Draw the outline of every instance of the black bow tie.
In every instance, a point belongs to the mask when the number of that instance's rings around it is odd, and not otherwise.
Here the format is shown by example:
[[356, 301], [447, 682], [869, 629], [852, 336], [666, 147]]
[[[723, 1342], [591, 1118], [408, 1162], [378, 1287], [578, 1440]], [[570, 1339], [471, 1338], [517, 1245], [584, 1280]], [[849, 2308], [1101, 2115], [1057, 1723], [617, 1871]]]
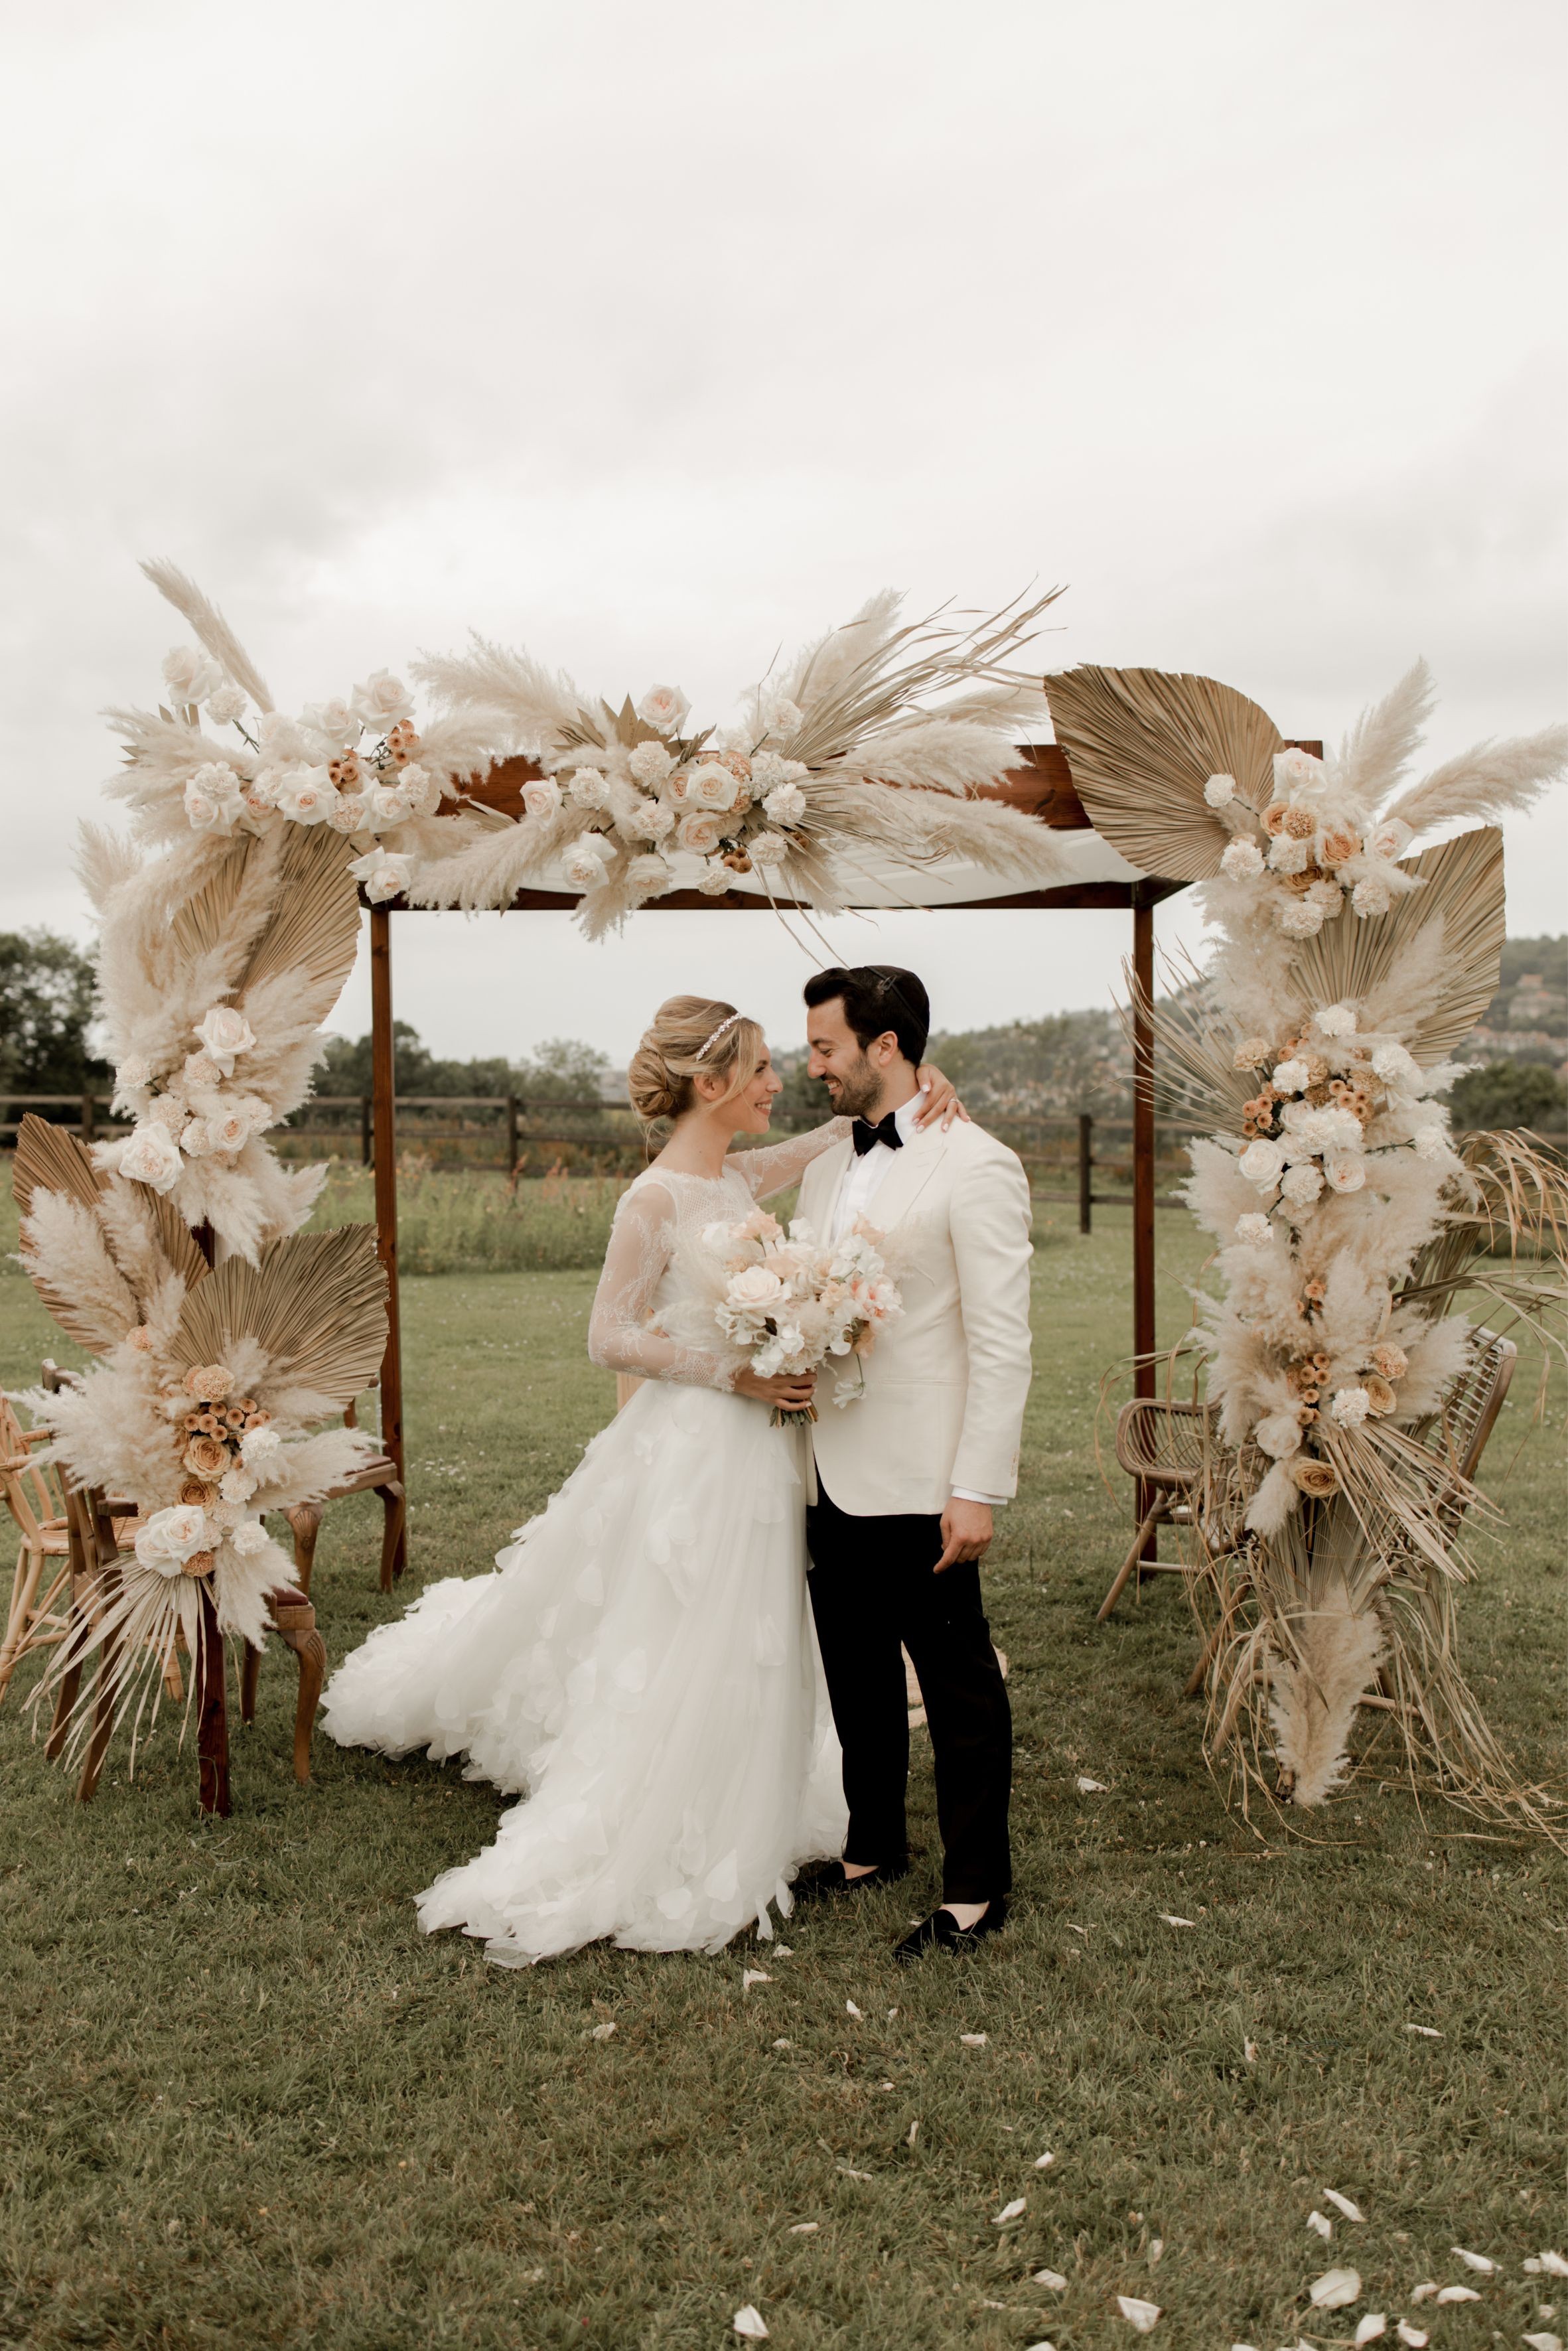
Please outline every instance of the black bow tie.
[[889, 1113], [875, 1126], [858, 1117], [854, 1120], [852, 1135], [854, 1153], [857, 1157], [863, 1155], [880, 1143], [894, 1151], [903, 1146], [903, 1138], [897, 1128], [895, 1113]]

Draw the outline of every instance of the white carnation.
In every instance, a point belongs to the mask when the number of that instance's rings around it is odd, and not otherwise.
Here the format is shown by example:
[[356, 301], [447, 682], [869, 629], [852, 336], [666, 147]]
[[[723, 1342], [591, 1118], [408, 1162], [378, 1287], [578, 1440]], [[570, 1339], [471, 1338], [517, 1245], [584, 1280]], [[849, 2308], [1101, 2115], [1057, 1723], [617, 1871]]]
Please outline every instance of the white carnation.
[[416, 762], [410, 761], [400, 771], [399, 787], [413, 813], [427, 816], [435, 814], [439, 809], [444, 789], [442, 778]]
[[1365, 1387], [1354, 1385], [1337, 1390], [1330, 1403], [1330, 1417], [1339, 1426], [1347, 1427], [1358, 1426], [1367, 1418], [1372, 1400]]
[[273, 1482], [283, 1469], [285, 1450], [281, 1438], [270, 1426], [263, 1426], [244, 1432], [240, 1443], [241, 1459], [258, 1485]]
[[1337, 1038], [1354, 1034], [1357, 1027], [1357, 1015], [1354, 1008], [1341, 1002], [1321, 1009], [1313, 1017], [1318, 1032], [1325, 1037]]
[[1412, 1094], [1417, 1093], [1422, 1088], [1422, 1073], [1419, 1064], [1403, 1045], [1391, 1041], [1375, 1048], [1372, 1057], [1373, 1071], [1388, 1085]]
[[1301, 1425], [1294, 1412], [1281, 1411], [1260, 1420], [1253, 1432], [1260, 1447], [1276, 1459], [1285, 1458], [1299, 1450], [1301, 1439]]
[[270, 1539], [260, 1519], [251, 1518], [243, 1520], [234, 1528], [229, 1539], [235, 1552], [242, 1557], [252, 1557], [263, 1552], [269, 1547]]
[[256, 1040], [247, 1019], [234, 1005], [215, 1004], [209, 1008], [193, 1031], [204, 1055], [223, 1076], [232, 1075], [235, 1058], [252, 1050]]
[[675, 810], [664, 802], [653, 802], [643, 813], [642, 829], [646, 836], [656, 842], [666, 839], [674, 827], [677, 820]]
[[394, 726], [413, 715], [413, 699], [401, 681], [383, 669], [373, 673], [369, 679], [354, 688], [351, 705], [352, 713], [375, 732], [384, 735]]
[[761, 868], [778, 867], [789, 854], [790, 843], [784, 836], [775, 831], [762, 831], [756, 834], [746, 845], [755, 866]]
[[528, 780], [523, 785], [522, 799], [525, 810], [528, 815], [541, 820], [553, 816], [562, 807], [562, 797], [559, 785], [553, 777], [547, 776]]
[[790, 737], [799, 731], [803, 723], [803, 715], [798, 705], [786, 697], [779, 696], [768, 699], [763, 705], [762, 716], [765, 730], [768, 735], [781, 739]]
[[610, 799], [610, 787], [602, 772], [591, 767], [580, 767], [572, 773], [567, 787], [571, 800], [578, 806], [589, 809], [600, 809], [608, 805]]
[[227, 725], [235, 722], [243, 716], [246, 706], [247, 698], [242, 690], [225, 679], [208, 695], [206, 706], [209, 718], [216, 725]]
[[225, 1472], [219, 1482], [219, 1490], [224, 1501], [242, 1506], [255, 1492], [257, 1481], [254, 1473], [242, 1465], [236, 1465]]
[[1257, 843], [1249, 839], [1240, 838], [1231, 841], [1223, 853], [1220, 862], [1222, 871], [1231, 878], [1239, 880], [1255, 878], [1264, 871], [1264, 858]]
[[1278, 1144], [1267, 1139], [1259, 1139], [1249, 1144], [1239, 1155], [1238, 1163], [1239, 1173], [1259, 1190], [1268, 1190], [1278, 1181], [1284, 1164], [1284, 1155]]
[[1312, 861], [1312, 845], [1310, 841], [1299, 840], [1288, 832], [1281, 832], [1273, 839], [1269, 851], [1268, 862], [1278, 873], [1291, 875], [1302, 872]]
[[403, 893], [411, 880], [413, 861], [411, 856], [391, 852], [379, 846], [350, 862], [348, 872], [363, 884], [367, 899], [372, 904], [384, 903]]
[[366, 828], [368, 812], [364, 794], [346, 794], [340, 791], [328, 810], [327, 823], [331, 831], [346, 836]]
[[1273, 1235], [1273, 1228], [1269, 1217], [1262, 1213], [1249, 1212], [1239, 1216], [1235, 1229], [1235, 1238], [1238, 1242], [1253, 1247], [1270, 1244]]
[[163, 1123], [150, 1122], [138, 1125], [121, 1146], [117, 1163], [120, 1174], [131, 1180], [143, 1183], [161, 1194], [169, 1192], [179, 1180], [184, 1165], [177, 1144]]
[[133, 1054], [124, 1057], [116, 1069], [116, 1084], [119, 1089], [141, 1088], [151, 1082], [152, 1072], [151, 1061], [143, 1055]]
[[720, 858], [709, 858], [697, 883], [698, 892], [712, 896], [722, 894], [729, 889], [734, 877]]
[[1453, 1155], [1448, 1133], [1441, 1123], [1433, 1123], [1417, 1127], [1412, 1134], [1411, 1141], [1417, 1156], [1426, 1161], [1439, 1161]]
[[1325, 918], [1323, 907], [1308, 899], [1297, 899], [1286, 904], [1279, 912], [1279, 925], [1284, 935], [1302, 938], [1315, 936], [1322, 928]]
[[675, 731], [690, 709], [689, 701], [677, 686], [659, 684], [649, 688], [635, 705], [636, 716], [666, 736]]
[[1208, 805], [1217, 809], [1228, 806], [1235, 798], [1237, 789], [1236, 779], [1228, 773], [1216, 773], [1208, 777], [1204, 787], [1204, 797]]
[[636, 747], [631, 753], [627, 763], [630, 774], [636, 782], [647, 789], [655, 788], [670, 772], [674, 763], [672, 756], [664, 744], [654, 741], [647, 741]]
[[1282, 1115], [1289, 1143], [1296, 1147], [1291, 1155], [1356, 1151], [1362, 1146], [1363, 1130], [1354, 1113], [1335, 1105], [1314, 1106], [1298, 1102], [1290, 1103]]
[[1311, 1071], [1304, 1061], [1292, 1057], [1279, 1063], [1273, 1070], [1270, 1082], [1277, 1093], [1285, 1094], [1303, 1093], [1311, 1081]]
[[799, 825], [806, 814], [807, 803], [805, 796], [797, 784], [787, 782], [777, 786], [767, 794], [763, 802], [765, 813], [772, 823], [788, 827]]
[[1363, 918], [1380, 916], [1388, 913], [1392, 903], [1392, 895], [1387, 884], [1380, 877], [1369, 876], [1354, 883], [1352, 898], [1353, 909], [1356, 915]]
[[1325, 917], [1338, 914], [1343, 907], [1343, 893], [1337, 882], [1327, 877], [1312, 882], [1305, 894], [1308, 902], [1322, 911]]
[[257, 724], [257, 736], [263, 750], [271, 763], [280, 766], [308, 758], [310, 747], [305, 732], [298, 720], [282, 712], [274, 711], [260, 715]]
[[1305, 1161], [1288, 1167], [1281, 1179], [1281, 1190], [1285, 1198], [1294, 1207], [1308, 1207], [1318, 1197], [1323, 1187], [1322, 1171], [1314, 1162]]

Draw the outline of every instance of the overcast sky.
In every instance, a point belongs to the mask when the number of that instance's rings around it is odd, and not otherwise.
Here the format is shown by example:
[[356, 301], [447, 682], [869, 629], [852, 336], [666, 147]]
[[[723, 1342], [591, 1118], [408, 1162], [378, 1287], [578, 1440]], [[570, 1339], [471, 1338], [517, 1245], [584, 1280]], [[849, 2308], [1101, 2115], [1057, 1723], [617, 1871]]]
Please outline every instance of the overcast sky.
[[[1201, 670], [1252, 694], [1289, 736], [1334, 735], [1424, 652], [1441, 691], [1433, 754], [1563, 716], [1564, 513], [1561, 122], [1568, 19], [1555, 0], [1396, 0], [1260, 8], [1255, 0], [606, 0], [212, 5], [64, 4], [8, 19], [0, 171], [8, 226], [1, 926], [89, 927], [70, 869], [73, 833], [113, 763], [102, 706], [156, 700], [162, 652], [187, 632], [136, 572], [139, 555], [172, 556], [221, 603], [286, 707], [479, 630], [528, 648], [611, 696], [674, 679], [715, 719], [771, 659], [892, 581], [917, 606], [1000, 601], [1031, 580], [1067, 583], [1041, 666], [1084, 660]], [[807, 958], [768, 916], [643, 914], [611, 946], [583, 947], [564, 916], [406, 916], [397, 925], [397, 1008], [444, 1052], [521, 1052], [551, 1034], [584, 1035], [622, 1059], [660, 995], [687, 985], [737, 998], [792, 1043]], [[1126, 943], [1124, 916], [931, 914], [838, 925], [840, 953], [915, 964], [946, 1025], [970, 1026], [1110, 999]], [[1563, 929], [1568, 808], [1509, 827], [1510, 929]], [[368, 1016], [358, 976], [334, 1024], [354, 1034]], [[1192, 936], [1190, 903], [1176, 900], [1162, 932]]]

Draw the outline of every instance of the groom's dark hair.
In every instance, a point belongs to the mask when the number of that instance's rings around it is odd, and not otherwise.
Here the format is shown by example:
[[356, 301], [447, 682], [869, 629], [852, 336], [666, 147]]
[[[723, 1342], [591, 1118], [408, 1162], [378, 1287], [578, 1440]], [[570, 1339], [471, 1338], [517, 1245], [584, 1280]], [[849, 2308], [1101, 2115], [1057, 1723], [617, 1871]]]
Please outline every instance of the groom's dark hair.
[[930, 1006], [926, 989], [915, 974], [893, 966], [831, 967], [814, 975], [804, 988], [804, 1001], [811, 1009], [837, 998], [842, 1001], [845, 1020], [863, 1051], [874, 1038], [892, 1030], [905, 1059], [918, 1068], [924, 1057], [930, 1031]]

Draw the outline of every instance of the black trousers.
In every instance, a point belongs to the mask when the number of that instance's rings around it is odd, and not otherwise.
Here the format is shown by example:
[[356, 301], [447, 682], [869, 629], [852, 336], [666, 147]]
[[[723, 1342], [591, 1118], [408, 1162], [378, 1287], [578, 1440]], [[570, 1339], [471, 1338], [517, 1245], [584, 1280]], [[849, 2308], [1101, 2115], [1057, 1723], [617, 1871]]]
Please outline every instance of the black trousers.
[[983, 1609], [978, 1564], [957, 1564], [934, 1574], [942, 1548], [939, 1516], [851, 1517], [822, 1490], [808, 1512], [811, 1604], [834, 1719], [843, 1754], [843, 1783], [851, 1815], [843, 1858], [865, 1865], [897, 1861], [906, 1850], [905, 1802], [909, 1747], [906, 1691], [900, 1644], [907, 1648], [920, 1680], [933, 1748], [939, 1826], [944, 1848], [943, 1899], [979, 1903], [1006, 1894], [1011, 1886], [1008, 1821], [1011, 1769], [1011, 1711]]

